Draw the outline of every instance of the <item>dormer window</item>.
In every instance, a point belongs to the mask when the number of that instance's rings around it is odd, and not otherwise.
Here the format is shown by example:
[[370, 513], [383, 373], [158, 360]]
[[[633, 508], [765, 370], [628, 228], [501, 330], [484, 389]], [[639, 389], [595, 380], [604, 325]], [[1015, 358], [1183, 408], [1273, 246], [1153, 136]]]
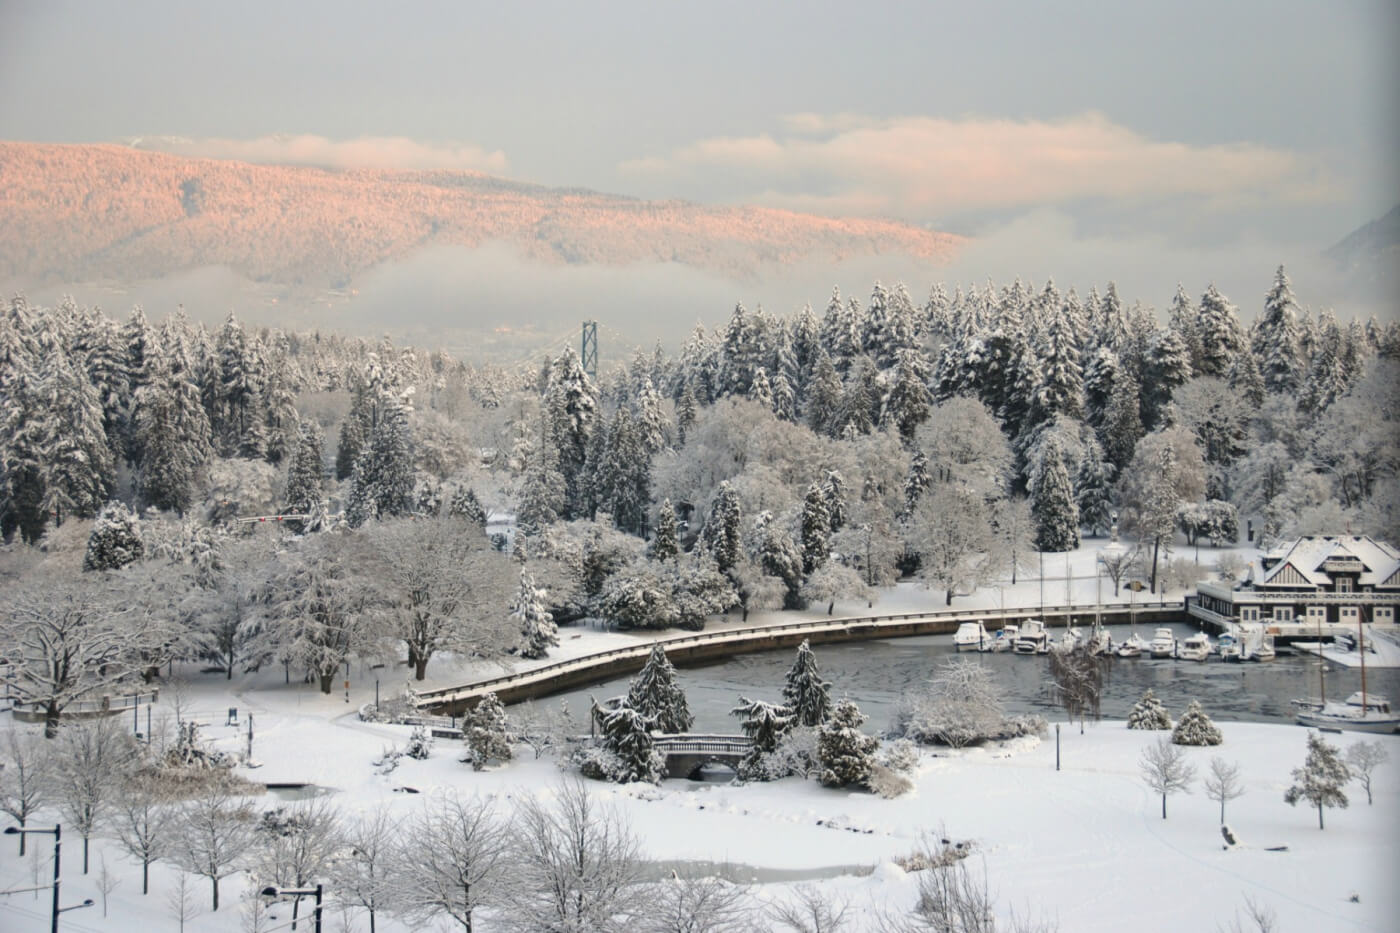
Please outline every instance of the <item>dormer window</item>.
[[1336, 580], [1336, 592], [1343, 593], [1350, 593], [1353, 588], [1352, 578], [1348, 577], [1338, 577]]

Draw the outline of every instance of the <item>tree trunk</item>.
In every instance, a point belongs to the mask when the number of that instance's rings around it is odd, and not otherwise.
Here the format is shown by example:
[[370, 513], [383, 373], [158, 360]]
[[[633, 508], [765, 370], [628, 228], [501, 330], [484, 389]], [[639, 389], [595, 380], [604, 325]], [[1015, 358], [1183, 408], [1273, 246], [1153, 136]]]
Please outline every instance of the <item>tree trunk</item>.
[[834, 598], [828, 603], [828, 614], [829, 616], [833, 614], [834, 606]]
[[324, 673], [318, 675], [320, 692], [327, 695], [331, 694], [333, 689], [333, 684], [335, 673], [333, 672], [328, 674]]
[[1162, 795], [1162, 819], [1166, 820], [1167, 816], [1167, 796], [1164, 792]]
[[1220, 821], [1223, 826], [1225, 822], [1225, 801], [1222, 796], [1221, 802], [1221, 806]]
[[945, 605], [951, 606], [951, 601], [953, 597], [953, 591], [951, 585], [946, 591]]
[[57, 736], [61, 712], [56, 703], [51, 701], [45, 706], [45, 725], [44, 734], [46, 739], [52, 739]]
[[216, 877], [211, 878], [212, 888], [212, 910], [217, 912], [219, 905], [219, 879]]
[[426, 674], [426, 667], [429, 659], [425, 657], [418, 657], [414, 659], [415, 679], [419, 681], [425, 680]]
[[148, 895], [149, 891], [149, 870], [150, 860], [143, 858], [143, 892], [142, 890], [143, 895]]
[[1150, 592], [1156, 593], [1156, 587], [1158, 571], [1158, 555], [1160, 544], [1160, 538], [1154, 540], [1153, 548], [1152, 569], [1150, 584]]
[[[22, 832], [18, 834], [19, 836], [19, 854], [22, 858], [26, 853], [26, 836], [28, 835]], [[19, 823], [21, 829], [25, 828], [25, 820], [21, 819]]]
[[1324, 808], [1320, 802], [1318, 806], [1319, 826], [1319, 830], [1324, 829], [1324, 816], [1323, 812]]
[[85, 834], [83, 837], [83, 865], [82, 872], [84, 875], [88, 874], [89, 866], [89, 837]]

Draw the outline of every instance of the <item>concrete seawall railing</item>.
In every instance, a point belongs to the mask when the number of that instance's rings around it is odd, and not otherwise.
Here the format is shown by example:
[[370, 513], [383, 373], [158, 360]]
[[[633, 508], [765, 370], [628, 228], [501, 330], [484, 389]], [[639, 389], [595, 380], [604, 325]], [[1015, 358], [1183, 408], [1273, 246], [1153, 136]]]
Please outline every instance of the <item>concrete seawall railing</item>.
[[1089, 625], [1096, 614], [1105, 624], [1135, 621], [1148, 625], [1186, 620], [1184, 602], [1177, 601], [1148, 606], [1077, 607], [1053, 606], [1018, 609], [982, 609], [815, 619], [783, 624], [720, 630], [668, 637], [537, 667], [526, 671], [462, 685], [416, 693], [419, 706], [441, 715], [460, 715], [489, 691], [507, 704], [540, 697], [640, 670], [655, 643], [662, 645], [673, 665], [697, 664], [745, 653], [794, 647], [806, 640], [816, 644], [953, 633], [962, 622], [981, 621], [990, 631], [1031, 618], [1044, 618], [1048, 626]]

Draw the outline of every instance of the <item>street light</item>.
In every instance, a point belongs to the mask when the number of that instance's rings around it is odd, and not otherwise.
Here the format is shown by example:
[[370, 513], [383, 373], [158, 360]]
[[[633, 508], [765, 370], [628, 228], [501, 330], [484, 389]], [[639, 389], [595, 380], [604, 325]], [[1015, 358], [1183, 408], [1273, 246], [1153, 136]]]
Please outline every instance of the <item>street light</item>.
[[318, 883], [314, 888], [285, 888], [274, 886], [269, 886], [262, 889], [259, 893], [265, 897], [291, 896], [296, 897], [313, 896], [315, 900], [314, 913], [314, 933], [322, 933], [322, 911], [323, 885]]
[[59, 907], [60, 890], [61, 848], [61, 824], [56, 823], [53, 828], [30, 828], [10, 826], [3, 830], [4, 835], [24, 835], [33, 834], [52, 835], [54, 839], [54, 872], [52, 888], [51, 933], [58, 933], [58, 919], [60, 914], [67, 911], [92, 906], [94, 901], [88, 898], [84, 902], [66, 907]]

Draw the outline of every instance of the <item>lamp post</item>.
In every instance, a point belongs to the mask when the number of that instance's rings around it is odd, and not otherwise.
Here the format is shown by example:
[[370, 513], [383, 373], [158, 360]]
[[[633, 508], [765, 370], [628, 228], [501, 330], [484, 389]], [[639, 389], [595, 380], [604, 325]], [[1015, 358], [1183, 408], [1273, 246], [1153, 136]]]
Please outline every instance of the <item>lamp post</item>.
[[92, 899], [87, 899], [81, 903], [64, 907], [59, 906], [61, 878], [61, 824], [56, 824], [51, 828], [28, 828], [12, 826], [5, 828], [3, 832], [7, 835], [24, 835], [33, 834], [52, 835], [54, 839], [54, 871], [52, 887], [51, 933], [58, 933], [58, 920], [60, 913], [91, 906], [95, 903]]
[[322, 933], [322, 917], [323, 885], [319, 883], [313, 888], [286, 888], [270, 886], [263, 888], [260, 893], [263, 897], [291, 896], [295, 897], [314, 896], [314, 933]]

